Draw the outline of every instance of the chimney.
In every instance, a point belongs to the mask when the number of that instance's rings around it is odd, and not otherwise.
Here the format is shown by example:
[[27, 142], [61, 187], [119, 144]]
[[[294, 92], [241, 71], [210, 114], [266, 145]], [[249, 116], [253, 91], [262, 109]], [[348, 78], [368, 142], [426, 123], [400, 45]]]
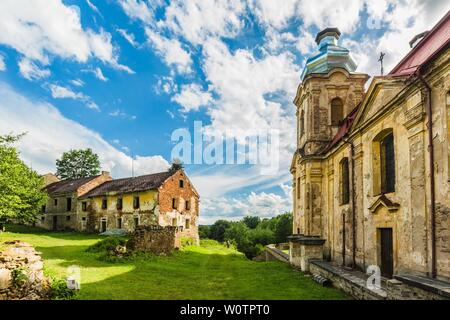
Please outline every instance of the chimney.
[[428, 35], [429, 31], [425, 31], [421, 33], [416, 35], [409, 43], [410, 47], [412, 48], [422, 39], [427, 35]]
[[110, 172], [106, 171], [102, 171], [101, 174], [102, 175], [106, 176], [110, 176]]

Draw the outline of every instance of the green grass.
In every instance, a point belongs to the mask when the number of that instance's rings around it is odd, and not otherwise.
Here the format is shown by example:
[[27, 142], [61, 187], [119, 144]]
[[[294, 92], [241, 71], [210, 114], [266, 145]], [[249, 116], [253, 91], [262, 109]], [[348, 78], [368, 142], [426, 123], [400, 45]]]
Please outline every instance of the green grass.
[[42, 254], [44, 260], [46, 273], [53, 276], [62, 278], [66, 276], [67, 267], [77, 264], [81, 269], [81, 289], [77, 297], [79, 299], [248, 299], [347, 299], [344, 294], [333, 288], [323, 288], [303, 274], [280, 262], [255, 262], [248, 260], [241, 254], [233, 249], [229, 249], [213, 241], [204, 241], [201, 246], [190, 246], [168, 256], [148, 256], [137, 257], [127, 261], [112, 263], [98, 260], [100, 253], [85, 252], [87, 248], [101, 240], [100, 236], [65, 232], [48, 232], [33, 228], [17, 226], [8, 226], [8, 232], [0, 233], [0, 242], [18, 239], [34, 245]]

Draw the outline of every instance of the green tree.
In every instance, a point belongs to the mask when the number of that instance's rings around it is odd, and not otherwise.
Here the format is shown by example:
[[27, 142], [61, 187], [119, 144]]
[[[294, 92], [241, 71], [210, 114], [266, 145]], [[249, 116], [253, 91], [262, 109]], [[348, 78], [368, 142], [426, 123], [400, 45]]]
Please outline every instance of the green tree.
[[171, 172], [175, 172], [184, 168], [183, 164], [182, 164], [181, 160], [175, 158], [172, 163], [171, 166], [168, 171]]
[[210, 226], [206, 225], [199, 225], [198, 231], [200, 239], [206, 239], [210, 238]]
[[98, 155], [94, 153], [90, 148], [86, 149], [71, 150], [67, 152], [64, 152], [61, 158], [56, 160], [57, 173], [55, 174], [62, 179], [74, 179], [87, 177], [97, 175], [100, 173], [100, 163]]
[[288, 212], [285, 213], [273, 218], [276, 219], [275, 229], [274, 234], [275, 232], [275, 241], [276, 243], [280, 243], [287, 242], [287, 236], [291, 235], [292, 233], [293, 224], [292, 213]]
[[36, 220], [36, 215], [40, 212], [41, 206], [45, 204], [46, 200], [46, 194], [43, 190], [44, 185], [43, 178], [27, 166], [20, 159], [17, 150], [11, 145], [20, 139], [22, 135], [5, 135], [0, 137], [0, 229], [6, 221], [13, 219], [19, 222], [32, 222]]
[[265, 229], [257, 228], [255, 229], [251, 229], [249, 233], [249, 240], [254, 244], [260, 244], [264, 246], [270, 244], [275, 243], [275, 236], [273, 231], [269, 229]]
[[217, 220], [210, 228], [210, 238], [216, 240], [220, 242], [224, 242], [224, 234], [226, 230], [230, 227], [231, 223], [231, 222], [224, 220]]
[[259, 224], [261, 220], [258, 216], [245, 216], [242, 221], [251, 229], [255, 229]]

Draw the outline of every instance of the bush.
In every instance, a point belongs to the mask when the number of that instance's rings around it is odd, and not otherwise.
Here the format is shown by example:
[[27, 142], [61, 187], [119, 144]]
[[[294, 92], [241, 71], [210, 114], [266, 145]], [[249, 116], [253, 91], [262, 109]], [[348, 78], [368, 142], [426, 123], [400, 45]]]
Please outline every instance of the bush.
[[12, 271], [12, 283], [15, 288], [19, 288], [23, 286], [28, 280], [28, 278], [26, 274], [26, 270], [24, 267], [20, 267], [13, 270]]
[[91, 246], [86, 249], [86, 252], [97, 253], [109, 253], [107, 252], [114, 250], [118, 245], [122, 246], [126, 245], [127, 241], [127, 239], [125, 238], [113, 237], [109, 237], [105, 239], [98, 242]]
[[217, 220], [210, 228], [210, 233], [209, 237], [220, 242], [224, 242], [224, 234], [227, 229], [231, 226], [231, 222], [224, 220]]
[[77, 295], [76, 294], [75, 290], [69, 289], [67, 285], [66, 281], [59, 279], [53, 279], [51, 286], [51, 293], [50, 295], [51, 299], [60, 300], [68, 300], [73, 299]]

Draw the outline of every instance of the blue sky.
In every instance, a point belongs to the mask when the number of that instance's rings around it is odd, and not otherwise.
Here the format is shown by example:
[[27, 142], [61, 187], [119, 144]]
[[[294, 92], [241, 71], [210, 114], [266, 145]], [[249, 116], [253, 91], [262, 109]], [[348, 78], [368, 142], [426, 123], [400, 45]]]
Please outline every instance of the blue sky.
[[344, 0], [339, 2], [329, 1], [286, 0], [282, 1], [242, 0], [143, 1], [131, 0], [25, 1], [1, 0], [0, 5], [0, 133], [27, 131], [27, 135], [18, 145], [22, 158], [40, 172], [53, 172], [55, 159], [68, 149], [91, 147], [100, 155], [103, 169], [111, 171], [114, 177], [131, 176], [132, 156], [136, 174], [144, 174], [167, 169], [175, 143], [171, 141], [172, 131], [185, 127], [192, 133], [194, 121], [201, 121], [206, 128], [205, 136], [226, 131], [238, 140], [248, 132], [275, 129], [280, 133], [279, 170], [272, 175], [262, 175], [259, 165], [186, 165], [186, 170], [201, 194], [201, 223], [209, 223], [219, 218], [239, 218], [247, 214], [269, 217], [291, 209], [291, 195], [289, 166], [295, 146], [295, 111], [292, 101], [300, 81], [300, 75], [305, 59], [316, 51], [314, 37], [323, 27], [338, 26], [342, 33], [340, 44], [349, 48], [358, 64], [358, 71], [373, 75], [379, 73], [378, 56], [380, 51], [385, 52], [386, 71], [392, 68], [409, 49], [408, 42], [415, 34], [431, 28], [450, 7], [445, 1]]

